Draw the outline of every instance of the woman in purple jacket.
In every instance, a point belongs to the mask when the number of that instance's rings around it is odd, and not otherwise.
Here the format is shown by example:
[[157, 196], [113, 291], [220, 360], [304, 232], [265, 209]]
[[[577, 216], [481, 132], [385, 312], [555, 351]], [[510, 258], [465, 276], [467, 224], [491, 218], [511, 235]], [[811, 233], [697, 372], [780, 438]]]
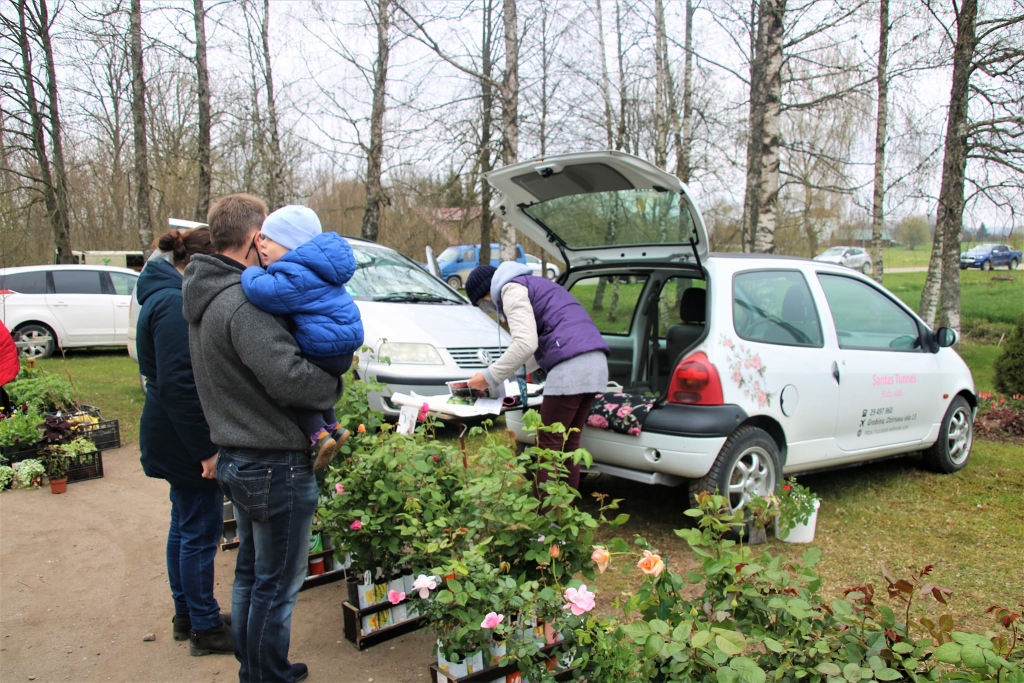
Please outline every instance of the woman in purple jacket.
[[[607, 359], [610, 350], [590, 316], [580, 303], [561, 286], [544, 278], [533, 276], [529, 266], [515, 262], [503, 262], [497, 267], [482, 265], [473, 270], [467, 279], [466, 294], [475, 306], [482, 300], [491, 300], [508, 323], [513, 342], [496, 362], [470, 379], [468, 384], [475, 389], [496, 388], [525, 364], [529, 372], [541, 367], [546, 374], [543, 400], [540, 412], [544, 425], [561, 423], [568, 429], [575, 428], [563, 446], [566, 453], [576, 450], [595, 394], [606, 390], [608, 379]], [[540, 432], [537, 445], [544, 449], [563, 450], [562, 434]], [[575, 490], [579, 486], [580, 468], [578, 464], [570, 467], [567, 481]], [[548, 480], [545, 471], [538, 475], [538, 483]]]

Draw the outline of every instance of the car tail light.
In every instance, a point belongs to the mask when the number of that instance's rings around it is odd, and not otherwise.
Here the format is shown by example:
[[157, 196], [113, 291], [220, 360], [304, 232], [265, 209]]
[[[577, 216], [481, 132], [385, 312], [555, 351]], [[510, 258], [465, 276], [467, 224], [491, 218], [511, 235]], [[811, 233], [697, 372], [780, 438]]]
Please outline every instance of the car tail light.
[[7, 289], [0, 289], [0, 296], [9, 295], [15, 293], [14, 291]]
[[698, 352], [683, 359], [676, 367], [671, 378], [667, 399], [670, 403], [676, 403], [702, 405], [723, 405], [722, 385], [717, 370], [704, 353]]

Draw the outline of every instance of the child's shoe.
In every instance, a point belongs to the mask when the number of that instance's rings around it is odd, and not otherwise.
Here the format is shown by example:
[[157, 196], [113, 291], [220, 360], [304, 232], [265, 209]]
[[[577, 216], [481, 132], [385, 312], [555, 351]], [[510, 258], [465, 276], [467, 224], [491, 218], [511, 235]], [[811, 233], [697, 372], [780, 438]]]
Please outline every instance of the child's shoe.
[[331, 462], [337, 453], [339, 444], [326, 430], [322, 430], [315, 444], [312, 449], [313, 467], [313, 471], [318, 473], [324, 471]]

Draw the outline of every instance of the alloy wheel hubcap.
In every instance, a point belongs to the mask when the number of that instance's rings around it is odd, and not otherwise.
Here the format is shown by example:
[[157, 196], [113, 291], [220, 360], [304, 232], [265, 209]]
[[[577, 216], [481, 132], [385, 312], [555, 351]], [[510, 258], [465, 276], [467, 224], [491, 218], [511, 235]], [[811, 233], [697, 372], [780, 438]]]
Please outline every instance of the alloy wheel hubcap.
[[971, 417], [968, 411], [962, 408], [954, 413], [949, 422], [947, 444], [950, 460], [955, 464], [960, 464], [964, 462], [969, 454], [972, 437], [972, 428]]
[[769, 495], [775, 489], [775, 473], [771, 458], [765, 450], [759, 447], [752, 447], [742, 453], [733, 466], [729, 481], [728, 494], [730, 505], [734, 511], [742, 509], [747, 503], [755, 497], [761, 497]]
[[40, 357], [44, 355], [48, 346], [52, 341], [52, 336], [44, 331], [36, 330], [32, 330], [19, 333], [16, 345], [19, 349], [21, 357]]

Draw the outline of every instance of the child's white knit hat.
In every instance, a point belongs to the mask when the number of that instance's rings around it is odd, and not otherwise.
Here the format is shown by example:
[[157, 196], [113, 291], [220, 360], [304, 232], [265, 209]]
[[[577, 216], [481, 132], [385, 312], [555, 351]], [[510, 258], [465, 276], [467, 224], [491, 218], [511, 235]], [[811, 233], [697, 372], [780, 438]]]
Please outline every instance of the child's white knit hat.
[[290, 250], [298, 247], [322, 233], [321, 223], [315, 212], [307, 207], [298, 205], [288, 205], [273, 212], [266, 217], [260, 232], [267, 237]]

